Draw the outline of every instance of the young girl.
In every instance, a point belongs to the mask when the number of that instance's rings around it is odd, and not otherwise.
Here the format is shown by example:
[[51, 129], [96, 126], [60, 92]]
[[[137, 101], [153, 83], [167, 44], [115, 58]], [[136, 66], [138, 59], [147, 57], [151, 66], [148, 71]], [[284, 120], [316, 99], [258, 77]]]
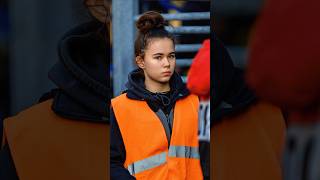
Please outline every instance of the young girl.
[[203, 179], [200, 165], [198, 149], [198, 138], [197, 134], [198, 128], [198, 97], [189, 93], [182, 81], [180, 76], [175, 72], [175, 44], [173, 35], [166, 31], [164, 18], [157, 12], [150, 11], [143, 14], [135, 24], [139, 31], [135, 44], [135, 59], [136, 63], [139, 68], [131, 72], [128, 78], [127, 89], [125, 93], [113, 99], [111, 103], [112, 107], [110, 120], [111, 124], [111, 152], [110, 157], [111, 175], [111, 179], [151, 179], [155, 180], [160, 179], [172, 179], [176, 180], [183, 179], [193, 179], [199, 180]]

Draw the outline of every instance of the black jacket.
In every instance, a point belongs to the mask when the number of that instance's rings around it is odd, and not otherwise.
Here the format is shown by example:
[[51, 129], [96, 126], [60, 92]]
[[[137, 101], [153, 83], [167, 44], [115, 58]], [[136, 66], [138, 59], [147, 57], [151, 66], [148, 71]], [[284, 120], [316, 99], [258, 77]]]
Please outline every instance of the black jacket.
[[223, 117], [233, 115], [238, 113], [247, 108], [257, 100], [254, 94], [248, 87], [244, 79], [244, 71], [237, 67], [235, 67], [229, 53], [222, 42], [213, 34], [212, 36], [213, 42], [213, 46], [212, 50], [213, 54], [213, 63], [211, 63], [211, 69], [212, 89], [211, 94], [212, 106], [212, 112], [211, 116], [212, 121], [211, 126], [221, 121]]
[[[109, 64], [110, 50], [109, 39], [105, 36], [109, 34], [103, 24], [97, 21], [93, 21], [81, 25], [68, 32], [61, 40], [58, 47], [60, 61], [55, 64], [49, 73], [49, 78], [56, 84], [57, 88], [52, 90], [41, 97], [39, 101], [40, 102], [53, 98], [52, 110], [59, 116], [72, 120], [90, 121], [94, 123], [109, 123], [109, 106], [111, 94], [109, 76]], [[18, 179], [10, 152], [9, 146], [6, 144], [4, 148], [0, 150], [0, 180], [11, 180]]]
[[[146, 89], [144, 83], [144, 75], [140, 72], [142, 71], [138, 69], [131, 72], [128, 77], [128, 82], [126, 85], [127, 89], [126, 92], [128, 98], [141, 101], [146, 101], [151, 110], [156, 113], [160, 108], [167, 116], [174, 107], [176, 101], [189, 95], [190, 94], [184, 83], [182, 81], [180, 76], [176, 73], [171, 77], [170, 82], [170, 91], [166, 93], [153, 93], [147, 90]], [[126, 152], [124, 144], [118, 124], [116, 118], [112, 109], [111, 108], [110, 120], [111, 130], [110, 139], [110, 170], [111, 168], [110, 174], [111, 180], [121, 180], [136, 179], [130, 175], [128, 171], [123, 165], [125, 161], [126, 157]], [[170, 133], [170, 137], [172, 128], [171, 126]]]

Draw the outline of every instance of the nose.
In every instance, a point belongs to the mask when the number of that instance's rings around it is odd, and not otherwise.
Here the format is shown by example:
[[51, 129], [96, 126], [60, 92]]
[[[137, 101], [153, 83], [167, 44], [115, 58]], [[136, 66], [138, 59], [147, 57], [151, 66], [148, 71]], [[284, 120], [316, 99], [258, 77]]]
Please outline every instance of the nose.
[[164, 57], [166, 58], [163, 58], [163, 66], [168, 67], [166, 66], [170, 66], [170, 62], [169, 62], [168, 58]]

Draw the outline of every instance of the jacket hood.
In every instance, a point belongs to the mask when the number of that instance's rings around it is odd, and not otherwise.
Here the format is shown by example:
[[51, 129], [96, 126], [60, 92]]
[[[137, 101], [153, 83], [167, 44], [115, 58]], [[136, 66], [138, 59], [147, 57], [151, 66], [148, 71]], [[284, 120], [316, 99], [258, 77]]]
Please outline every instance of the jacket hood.
[[166, 106], [170, 104], [174, 104], [177, 99], [185, 97], [190, 94], [188, 89], [187, 89], [180, 76], [179, 76], [175, 71], [170, 80], [170, 88], [169, 97], [165, 95], [162, 93], [153, 93], [149, 91], [145, 88], [144, 81], [144, 76], [141, 70], [137, 69], [128, 74], [128, 81], [126, 84], [127, 90], [124, 92], [127, 92], [127, 97], [131, 99], [140, 100], [144, 100], [153, 102], [157, 102], [159, 104]]
[[221, 41], [213, 34], [213, 56], [213, 77], [213, 87], [211, 92], [213, 112], [213, 121], [212, 125], [220, 121], [223, 117], [235, 114], [240, 111], [244, 110], [257, 100], [254, 94], [248, 87], [244, 79], [244, 73], [242, 69], [235, 67], [229, 54], [227, 50]]
[[52, 109], [58, 114], [69, 118], [76, 119], [99, 122], [108, 122], [110, 97], [111, 89], [110, 90], [109, 67], [110, 48], [106, 30], [103, 24], [97, 21], [93, 21], [81, 25], [68, 32], [61, 40], [58, 47], [58, 50], [60, 61], [55, 64], [49, 73], [49, 78], [57, 85], [58, 89], [55, 94]]
[[204, 100], [209, 99], [210, 97], [210, 39], [206, 39], [203, 43], [202, 46], [197, 53], [193, 60], [188, 73], [188, 79], [187, 86], [189, 90], [193, 93], [198, 95]]

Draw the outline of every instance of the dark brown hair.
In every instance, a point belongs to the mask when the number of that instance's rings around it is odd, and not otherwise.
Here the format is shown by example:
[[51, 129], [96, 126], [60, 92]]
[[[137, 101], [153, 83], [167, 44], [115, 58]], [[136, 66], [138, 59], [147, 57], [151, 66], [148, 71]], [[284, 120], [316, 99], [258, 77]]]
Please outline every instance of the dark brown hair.
[[135, 57], [139, 56], [144, 57], [144, 52], [146, 48], [147, 48], [149, 43], [152, 38], [168, 38], [172, 40], [174, 44], [175, 43], [175, 39], [173, 35], [166, 30], [165, 26], [169, 24], [164, 20], [163, 16], [159, 13], [154, 11], [148, 11], [141, 15], [141, 16], [136, 23], [136, 26], [138, 30], [138, 34], [136, 39], [135, 42]]

